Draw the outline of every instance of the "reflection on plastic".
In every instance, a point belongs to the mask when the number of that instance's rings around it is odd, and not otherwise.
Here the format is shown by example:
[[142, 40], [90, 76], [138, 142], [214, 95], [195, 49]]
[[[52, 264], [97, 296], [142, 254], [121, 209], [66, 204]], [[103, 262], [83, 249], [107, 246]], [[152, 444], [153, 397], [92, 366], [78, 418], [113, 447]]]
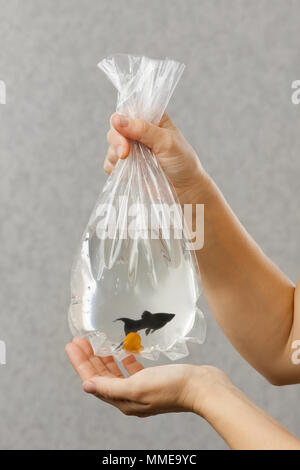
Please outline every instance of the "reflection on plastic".
[[[196, 307], [200, 292], [200, 278], [195, 254], [187, 249], [185, 237], [177, 238], [171, 228], [169, 239], [163, 238], [163, 230], [159, 230], [155, 238], [151, 237], [152, 231], [139, 230], [136, 226], [135, 237], [120, 236], [120, 227], [125, 229], [130, 223], [130, 206], [138, 203], [148, 208], [159, 204], [162, 208], [176, 205], [176, 197], [155, 157], [148, 148], [137, 142], [132, 142], [130, 156], [124, 161], [119, 160], [108, 180], [91, 215], [72, 269], [71, 286], [72, 297], [69, 312], [69, 323], [73, 335], [88, 337], [96, 355], [112, 355], [120, 360], [133, 351], [148, 359], [157, 359], [161, 352], [173, 360], [189, 355], [186, 341], [202, 343], [205, 339], [206, 325], [202, 312]], [[142, 118], [158, 124], [184, 68], [183, 64], [170, 60], [154, 60], [144, 57], [120, 54], [103, 60], [99, 65], [118, 90], [117, 111], [128, 116]], [[112, 229], [109, 207], [113, 207], [117, 216], [117, 225], [111, 238], [100, 237], [97, 231], [100, 218], [98, 207], [107, 207], [105, 218], [102, 214], [101, 227]]]

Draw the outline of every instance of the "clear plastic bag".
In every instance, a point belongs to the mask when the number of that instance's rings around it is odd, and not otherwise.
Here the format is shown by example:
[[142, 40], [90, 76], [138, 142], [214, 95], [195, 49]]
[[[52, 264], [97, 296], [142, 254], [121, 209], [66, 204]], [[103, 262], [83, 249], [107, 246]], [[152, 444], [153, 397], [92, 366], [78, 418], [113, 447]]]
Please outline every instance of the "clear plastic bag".
[[[151, 150], [138, 142], [131, 142], [131, 151], [127, 160], [119, 160], [107, 181], [91, 215], [72, 269], [71, 284], [71, 302], [69, 312], [69, 323], [73, 335], [87, 337], [96, 353], [101, 356], [112, 355], [119, 360], [133, 353], [149, 359], [157, 359], [161, 352], [170, 359], [175, 360], [188, 355], [187, 341], [202, 343], [205, 339], [206, 325], [203, 315], [197, 306], [200, 290], [200, 278], [195, 254], [188, 249], [182, 226], [182, 212], [172, 188]], [[140, 56], [118, 54], [102, 60], [98, 65], [106, 74], [118, 91], [117, 112], [132, 118], [141, 118], [158, 125], [185, 66], [173, 60], [155, 60]]]

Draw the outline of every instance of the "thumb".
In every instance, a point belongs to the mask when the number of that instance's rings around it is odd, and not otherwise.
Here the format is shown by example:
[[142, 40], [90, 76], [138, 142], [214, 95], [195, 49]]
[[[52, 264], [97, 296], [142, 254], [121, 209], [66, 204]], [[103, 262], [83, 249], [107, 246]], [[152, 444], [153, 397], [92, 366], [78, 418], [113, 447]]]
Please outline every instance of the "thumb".
[[126, 116], [115, 113], [111, 118], [111, 123], [117, 132], [126, 138], [129, 139], [140, 142], [148, 147], [155, 152], [163, 141], [166, 136], [167, 130], [159, 127], [141, 119], [132, 119]]
[[94, 377], [88, 380], [83, 383], [83, 388], [85, 392], [93, 394], [98, 395], [107, 399], [131, 399], [131, 389], [128, 378], [111, 378], [100, 376], [98, 377]]

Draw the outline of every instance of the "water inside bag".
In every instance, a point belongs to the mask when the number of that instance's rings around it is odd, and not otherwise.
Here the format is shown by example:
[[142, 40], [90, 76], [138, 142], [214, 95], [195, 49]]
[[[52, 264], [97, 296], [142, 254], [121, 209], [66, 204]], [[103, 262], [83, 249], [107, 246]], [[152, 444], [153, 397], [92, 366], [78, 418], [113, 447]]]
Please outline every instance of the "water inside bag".
[[[111, 355], [120, 360], [130, 353], [124, 346], [124, 340], [129, 332], [139, 335], [141, 348], [135, 352], [146, 358], [156, 360], [161, 352], [173, 361], [188, 354], [187, 341], [202, 343], [205, 337], [206, 327], [203, 315], [197, 306], [201, 287], [195, 254], [187, 248], [185, 237], [176, 238], [176, 224], [170, 223], [167, 237], [164, 222], [170, 221], [168, 209], [175, 207], [175, 221], [182, 217], [181, 210], [176, 203], [176, 197], [155, 157], [147, 147], [137, 143], [131, 143], [131, 155], [124, 161], [119, 160], [96, 204], [85, 231], [72, 269], [71, 282], [71, 302], [69, 312], [69, 322], [72, 333], [77, 336], [84, 336], [90, 341], [96, 355]], [[119, 91], [117, 110], [132, 117], [142, 117], [155, 123], [159, 121], [182, 71], [182, 66], [173, 60], [157, 61], [142, 57], [117, 55], [102, 61], [101, 66]], [[149, 214], [154, 214], [155, 231], [149, 222]], [[160, 214], [156, 213], [156, 206], [162, 207]]]

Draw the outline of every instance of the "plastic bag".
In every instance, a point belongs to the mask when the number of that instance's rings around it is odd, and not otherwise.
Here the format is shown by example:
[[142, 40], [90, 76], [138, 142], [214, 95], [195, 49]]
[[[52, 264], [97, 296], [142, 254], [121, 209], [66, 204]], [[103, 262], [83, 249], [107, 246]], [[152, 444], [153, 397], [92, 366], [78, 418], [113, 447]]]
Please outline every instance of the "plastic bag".
[[[86, 337], [92, 345], [95, 354], [102, 356], [111, 355], [120, 360], [132, 352], [148, 359], [157, 359], [161, 352], [170, 359], [175, 360], [188, 355], [187, 341], [202, 343], [205, 337], [206, 324], [202, 313], [196, 305], [200, 292], [200, 281], [197, 263], [194, 253], [186, 248], [186, 240], [182, 228], [182, 211], [164, 173], [150, 149], [137, 142], [131, 142], [131, 151], [127, 160], [119, 160], [107, 181], [88, 222], [72, 271], [71, 282], [71, 302], [69, 312], [69, 323], [73, 335]], [[117, 111], [132, 118], [140, 118], [158, 124], [184, 68], [182, 64], [172, 60], [155, 60], [140, 56], [118, 54], [102, 60], [98, 65], [106, 74], [118, 91]]]

